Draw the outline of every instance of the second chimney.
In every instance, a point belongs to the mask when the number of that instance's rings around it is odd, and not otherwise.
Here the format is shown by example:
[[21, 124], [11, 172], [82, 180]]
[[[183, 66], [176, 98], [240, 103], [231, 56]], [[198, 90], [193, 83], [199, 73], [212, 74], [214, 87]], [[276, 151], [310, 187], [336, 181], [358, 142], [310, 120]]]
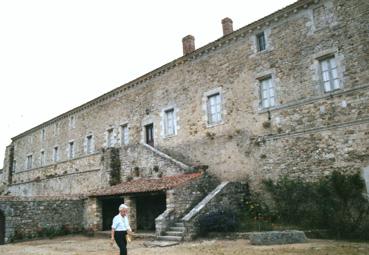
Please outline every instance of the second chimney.
[[233, 22], [230, 18], [226, 17], [227, 18], [222, 19], [223, 35], [224, 36], [229, 34], [233, 32]]
[[194, 51], [195, 51], [195, 41], [194, 43], [195, 39], [194, 36], [190, 35], [188, 35], [182, 39], [183, 47], [183, 54], [186, 55]]

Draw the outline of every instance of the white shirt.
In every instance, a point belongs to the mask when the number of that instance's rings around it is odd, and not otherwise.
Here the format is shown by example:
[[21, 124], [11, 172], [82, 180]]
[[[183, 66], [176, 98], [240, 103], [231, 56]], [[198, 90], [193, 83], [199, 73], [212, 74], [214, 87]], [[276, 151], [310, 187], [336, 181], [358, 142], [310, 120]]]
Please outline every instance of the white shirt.
[[120, 213], [113, 218], [112, 229], [114, 229], [116, 231], [127, 231], [127, 230], [131, 231], [131, 228], [129, 224], [128, 217], [126, 216], [122, 217]]

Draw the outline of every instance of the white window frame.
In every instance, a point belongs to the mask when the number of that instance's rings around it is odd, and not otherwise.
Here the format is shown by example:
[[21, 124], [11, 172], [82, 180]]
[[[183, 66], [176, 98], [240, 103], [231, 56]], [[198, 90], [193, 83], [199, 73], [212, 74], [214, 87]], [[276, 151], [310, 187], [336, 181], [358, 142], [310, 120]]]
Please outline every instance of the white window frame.
[[110, 128], [105, 132], [107, 132], [106, 139], [106, 144], [107, 148], [109, 148], [114, 147], [115, 143], [114, 138], [114, 128]]
[[45, 128], [42, 128], [41, 131], [41, 142], [44, 142], [46, 137], [46, 132]]
[[[222, 99], [221, 94], [220, 92], [216, 92], [216, 93], [208, 95], [207, 98], [207, 113], [208, 125], [215, 125], [221, 123], [223, 118], [222, 117]], [[213, 117], [216, 116], [216, 118]]]
[[60, 150], [59, 146], [54, 146], [53, 149], [53, 162], [58, 162], [59, 160], [59, 156]]
[[44, 166], [46, 162], [45, 157], [45, 150], [41, 150], [40, 153], [40, 166]]
[[[166, 109], [163, 111], [164, 121], [164, 136], [167, 137], [171, 136], [176, 135], [176, 117], [175, 108], [173, 107]], [[169, 112], [171, 115], [171, 119], [167, 118], [169, 117]]]
[[15, 160], [13, 160], [12, 171], [14, 174], [16, 172], [17, 166], [17, 161]]
[[[276, 97], [276, 85], [272, 75], [268, 75], [258, 79], [259, 83], [260, 106], [263, 109], [267, 109], [275, 107], [277, 102]], [[264, 102], [268, 102], [265, 105]], [[269, 83], [267, 85], [266, 81], [267, 82]]]
[[[204, 113], [204, 117], [203, 118], [208, 128], [219, 125], [224, 124], [226, 113], [224, 105], [225, 105], [223, 92], [222, 87], [218, 87], [208, 91], [203, 94], [202, 103]], [[216, 122], [211, 120], [209, 117], [211, 113], [209, 109], [209, 98], [217, 94], [219, 94], [220, 104], [219, 103], [220, 108], [219, 110], [220, 116], [220, 120], [219, 118]]]
[[73, 115], [69, 117], [69, 127], [70, 129], [74, 129], [75, 127], [76, 119], [75, 115]]
[[[319, 68], [321, 85], [324, 93], [329, 93], [338, 90], [342, 89], [341, 80], [340, 78], [338, 64], [335, 55], [329, 55], [318, 59], [319, 63]], [[327, 67], [324, 67], [324, 63], [325, 65]]]
[[68, 157], [69, 159], [73, 159], [75, 156], [75, 144], [74, 140], [72, 140], [68, 142]]
[[85, 151], [87, 155], [94, 153], [94, 140], [93, 140], [94, 138], [92, 134], [88, 135], [87, 135], [85, 139], [86, 145], [86, 149]]
[[33, 156], [32, 154], [28, 154], [26, 160], [26, 169], [28, 170], [33, 168]]
[[59, 126], [60, 126], [59, 122], [57, 122], [53, 125], [55, 125], [54, 128], [54, 136], [55, 136], [59, 135]]
[[126, 123], [121, 125], [120, 126], [120, 134], [121, 144], [122, 146], [130, 144], [129, 143], [129, 128], [128, 123]]
[[[258, 33], [255, 36], [256, 42], [256, 46], [257, 52], [261, 52], [266, 50], [267, 48], [267, 39], [265, 31], [262, 31]], [[262, 35], [263, 41], [263, 46], [264, 46], [262, 50], [261, 47], [261, 46], [259, 38], [261, 38]]]

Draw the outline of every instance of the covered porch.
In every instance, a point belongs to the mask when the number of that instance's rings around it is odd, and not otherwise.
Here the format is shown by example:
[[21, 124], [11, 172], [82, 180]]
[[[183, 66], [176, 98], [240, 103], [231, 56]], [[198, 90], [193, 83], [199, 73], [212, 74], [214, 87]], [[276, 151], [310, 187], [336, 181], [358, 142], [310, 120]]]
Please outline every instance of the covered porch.
[[167, 176], [160, 178], [139, 178], [95, 191], [89, 195], [87, 202], [86, 215], [87, 224], [91, 227], [93, 231], [110, 231], [113, 217], [118, 214], [118, 208], [121, 203], [125, 203], [130, 208], [129, 213], [129, 220], [132, 229], [139, 234], [154, 234], [156, 230], [155, 220], [169, 208], [174, 208], [176, 203], [173, 191], [175, 188], [190, 182], [199, 176], [198, 172], [194, 174], [184, 174], [172, 176]]

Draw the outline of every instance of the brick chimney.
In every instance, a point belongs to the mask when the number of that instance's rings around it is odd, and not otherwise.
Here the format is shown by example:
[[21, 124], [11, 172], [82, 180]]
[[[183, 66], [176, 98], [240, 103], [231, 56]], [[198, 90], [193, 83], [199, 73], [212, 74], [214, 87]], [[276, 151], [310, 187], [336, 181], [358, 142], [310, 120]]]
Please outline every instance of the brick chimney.
[[188, 35], [182, 39], [183, 47], [183, 54], [186, 55], [194, 51], [195, 51], [195, 39], [192, 35]]
[[229, 34], [233, 32], [233, 22], [230, 18], [226, 17], [227, 18], [222, 19], [223, 35], [224, 36]]

